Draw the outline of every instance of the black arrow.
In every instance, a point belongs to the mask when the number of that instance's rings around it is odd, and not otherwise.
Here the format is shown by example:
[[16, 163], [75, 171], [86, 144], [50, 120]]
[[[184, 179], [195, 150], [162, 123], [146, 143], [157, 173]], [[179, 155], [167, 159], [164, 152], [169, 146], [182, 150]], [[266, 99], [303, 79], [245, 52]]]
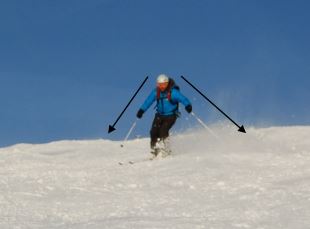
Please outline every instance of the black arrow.
[[110, 124], [109, 126], [108, 133], [110, 133], [114, 131], [115, 129], [116, 131], [115, 126], [126, 110], [129, 106], [130, 104], [138, 93], [148, 79], [148, 76], [147, 76], [142, 83], [139, 88], [135, 93], [129, 102], [119, 116], [112, 126]]
[[184, 80], [193, 88], [209, 102], [216, 108], [226, 117], [232, 122], [239, 128], [238, 131], [244, 133], [246, 133], [245, 129], [243, 125], [241, 126], [240, 126], [225, 113], [216, 105], [208, 98], [199, 90], [183, 76], [180, 77]]

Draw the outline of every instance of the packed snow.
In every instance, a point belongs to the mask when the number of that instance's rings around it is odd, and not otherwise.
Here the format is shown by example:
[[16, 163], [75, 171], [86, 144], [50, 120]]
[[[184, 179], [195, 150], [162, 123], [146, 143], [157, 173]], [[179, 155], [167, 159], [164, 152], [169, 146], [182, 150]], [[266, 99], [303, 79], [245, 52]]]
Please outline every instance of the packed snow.
[[[310, 127], [288, 127], [254, 128], [247, 129], [247, 134], [238, 133], [234, 127], [214, 125], [207, 130], [190, 130], [185, 133], [175, 134], [171, 137], [171, 147], [174, 152], [171, 156], [150, 161], [145, 161], [149, 156], [149, 138], [126, 141], [124, 147], [120, 147], [121, 142], [105, 140], [77, 141], [62, 141], [38, 145], [22, 144], [0, 149], [0, 229], [45, 228], [65, 229], [72, 228], [80, 229], [145, 228], [198, 229], [202, 228], [215, 229], [254, 228], [267, 229], [306, 229], [310, 227]], [[136, 164], [127, 164], [132, 160]]]

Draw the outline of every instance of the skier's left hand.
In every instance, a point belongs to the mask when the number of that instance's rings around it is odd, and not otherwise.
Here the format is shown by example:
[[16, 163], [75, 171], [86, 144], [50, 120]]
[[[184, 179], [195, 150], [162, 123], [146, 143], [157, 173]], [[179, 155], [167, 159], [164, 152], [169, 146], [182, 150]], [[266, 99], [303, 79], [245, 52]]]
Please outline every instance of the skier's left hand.
[[186, 106], [185, 109], [188, 113], [191, 113], [192, 111], [192, 104], [191, 106], [190, 104]]

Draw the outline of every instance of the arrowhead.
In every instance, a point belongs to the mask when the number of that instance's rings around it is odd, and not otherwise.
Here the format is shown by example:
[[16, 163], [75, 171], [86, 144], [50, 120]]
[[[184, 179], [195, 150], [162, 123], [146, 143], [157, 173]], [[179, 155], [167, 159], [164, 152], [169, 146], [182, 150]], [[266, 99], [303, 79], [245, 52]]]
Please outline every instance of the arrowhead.
[[244, 126], [242, 125], [239, 129], [238, 131], [244, 133], [246, 133]]
[[109, 125], [109, 128], [108, 133], [110, 133], [116, 130], [114, 127], [114, 126]]

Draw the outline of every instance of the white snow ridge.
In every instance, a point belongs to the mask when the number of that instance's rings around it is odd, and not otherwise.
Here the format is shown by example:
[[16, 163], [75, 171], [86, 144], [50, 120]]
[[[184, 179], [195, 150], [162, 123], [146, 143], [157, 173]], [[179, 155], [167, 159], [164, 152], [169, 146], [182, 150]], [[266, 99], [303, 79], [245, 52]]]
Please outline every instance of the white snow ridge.
[[[26, 228], [63, 229], [74, 228], [78, 229], [129, 228], [137, 229], [148, 228], [194, 229], [198, 228], [219, 229], [249, 228], [266, 229], [310, 229], [310, 127], [279, 127], [260, 129], [247, 129], [247, 134], [242, 134], [231, 128], [214, 127], [212, 129], [219, 139], [206, 132], [196, 130], [182, 134], [172, 136], [170, 143], [174, 154], [168, 157], [151, 161], [143, 161], [149, 154], [149, 139], [138, 139], [126, 142], [122, 149], [120, 143], [106, 140], [80, 141], [63, 141], [39, 145], [22, 144], [0, 149], [0, 229], [22, 229]], [[138, 163], [119, 165], [119, 162], [127, 162], [132, 160]]]

